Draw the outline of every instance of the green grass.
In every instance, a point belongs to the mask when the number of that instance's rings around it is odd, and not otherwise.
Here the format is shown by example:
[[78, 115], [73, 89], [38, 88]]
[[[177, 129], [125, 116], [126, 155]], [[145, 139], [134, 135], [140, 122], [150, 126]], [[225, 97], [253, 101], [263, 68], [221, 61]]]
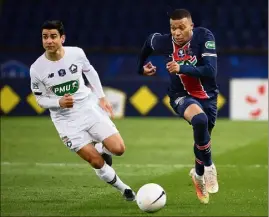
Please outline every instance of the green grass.
[[[153, 215], [159, 216], [267, 216], [268, 211], [267, 176], [268, 178], [267, 157], [268, 126], [266, 122], [233, 122], [226, 120], [218, 120], [217, 125], [213, 132], [212, 141], [213, 158], [218, 168], [220, 189], [219, 193], [210, 196], [210, 204], [202, 206], [197, 199], [188, 173], [193, 162], [193, 143], [191, 126], [179, 119], [159, 119], [139, 118], [131, 119], [116, 120], [115, 122], [123, 137], [127, 146], [126, 153], [120, 157], [114, 157], [113, 161], [114, 167], [120, 177], [136, 191], [144, 184], [151, 182], [158, 183], [167, 191], [167, 206]], [[10, 118], [6, 117], [1, 119], [1, 216], [120, 216], [147, 216], [152, 215], [140, 211], [135, 203], [126, 202], [116, 190], [99, 179], [89, 165], [80, 159], [77, 155], [71, 152], [62, 144], [52, 123], [48, 117], [40, 118]]]

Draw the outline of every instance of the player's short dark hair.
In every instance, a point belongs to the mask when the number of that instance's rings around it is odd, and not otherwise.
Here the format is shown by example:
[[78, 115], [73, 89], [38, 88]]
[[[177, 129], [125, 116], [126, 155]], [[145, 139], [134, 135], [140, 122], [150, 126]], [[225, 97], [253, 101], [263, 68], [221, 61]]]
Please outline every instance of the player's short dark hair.
[[65, 32], [63, 23], [59, 20], [48, 20], [44, 22], [42, 26], [42, 30], [45, 29], [57, 29], [60, 35], [60, 36], [65, 35]]
[[191, 14], [188, 10], [184, 9], [178, 9], [174, 10], [174, 11], [170, 13], [169, 17], [173, 20], [179, 20], [184, 18], [188, 18], [191, 19]]

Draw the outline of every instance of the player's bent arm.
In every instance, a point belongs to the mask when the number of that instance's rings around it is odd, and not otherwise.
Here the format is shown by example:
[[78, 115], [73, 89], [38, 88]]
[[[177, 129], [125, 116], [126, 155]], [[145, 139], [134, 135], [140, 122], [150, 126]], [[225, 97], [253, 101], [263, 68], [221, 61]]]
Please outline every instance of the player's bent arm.
[[105, 97], [105, 96], [100, 79], [98, 74], [94, 68], [90, 63], [85, 54], [83, 50], [81, 48], [81, 57], [83, 61], [83, 67], [82, 69], [83, 73], [87, 79], [89, 83], [91, 88], [94, 93], [99, 99]]
[[196, 67], [192, 65], [184, 65], [180, 66], [180, 74], [184, 74], [196, 77], [216, 77], [217, 71], [217, 56], [216, 49], [215, 40], [214, 36], [212, 32], [208, 30], [206, 30], [202, 38], [201, 44], [202, 46], [202, 51], [201, 58], [203, 58], [203, 61], [204, 65], [202, 66], [198, 66]]
[[162, 35], [159, 33], [155, 33], [150, 35], [149, 36], [146, 41], [145, 41], [143, 46], [140, 52], [140, 54], [138, 58], [137, 64], [138, 68], [138, 74], [140, 74], [142, 75], [144, 70], [143, 69], [144, 64], [147, 59], [153, 52], [153, 51], [158, 50], [158, 46], [159, 40]]
[[205, 65], [196, 67], [192, 65], [181, 65], [180, 68], [179, 74], [183, 74], [195, 77], [216, 77], [217, 71], [217, 60], [216, 56], [204, 56], [203, 58]]
[[34, 95], [39, 106], [43, 108], [50, 109], [60, 108], [59, 99], [49, 98], [51, 97], [46, 96], [46, 90], [45, 86], [40, 80], [33, 69], [31, 67], [30, 71], [31, 83], [31, 89]]

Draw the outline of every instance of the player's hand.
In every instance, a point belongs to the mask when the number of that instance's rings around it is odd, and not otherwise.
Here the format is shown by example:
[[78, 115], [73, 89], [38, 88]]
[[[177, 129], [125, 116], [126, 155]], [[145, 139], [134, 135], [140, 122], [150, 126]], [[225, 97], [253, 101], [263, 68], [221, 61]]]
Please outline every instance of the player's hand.
[[102, 109], [110, 114], [111, 118], [114, 118], [114, 115], [112, 106], [105, 97], [99, 99], [99, 104]]
[[169, 73], [174, 74], [179, 73], [180, 69], [180, 65], [175, 61], [171, 61], [167, 63], [166, 66], [166, 67], [169, 72]]
[[68, 94], [65, 94], [59, 101], [60, 107], [63, 108], [72, 108], [74, 103], [74, 99], [72, 95]]
[[156, 66], [152, 65], [151, 61], [150, 63], [149, 61], [147, 64], [143, 66], [143, 71], [144, 69], [143, 74], [147, 76], [151, 76], [155, 74], [156, 72]]

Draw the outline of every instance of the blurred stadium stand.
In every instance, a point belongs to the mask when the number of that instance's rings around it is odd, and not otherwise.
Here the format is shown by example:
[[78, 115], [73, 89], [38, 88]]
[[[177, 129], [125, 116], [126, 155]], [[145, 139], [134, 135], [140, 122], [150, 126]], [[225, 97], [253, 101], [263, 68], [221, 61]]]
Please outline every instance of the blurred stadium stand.
[[[93, 66], [97, 69], [103, 85], [114, 89], [111, 99], [117, 109], [122, 107], [121, 116], [137, 116], [141, 115], [158, 116], [168, 116], [175, 115], [171, 111], [166, 93], [169, 78], [162, 56], [153, 56], [149, 58], [158, 69], [157, 75], [152, 78], [140, 76], [136, 72], [137, 55], [148, 35], [155, 32], [169, 33], [169, 19], [166, 13], [177, 8], [186, 8], [191, 12], [195, 26], [202, 26], [211, 30], [215, 34], [218, 56], [218, 83], [220, 90], [218, 105], [220, 117], [228, 117], [246, 119], [267, 119], [268, 103], [268, 55], [268, 0], [142, 0], [5, 0], [0, 0], [0, 57], [1, 81], [0, 85], [1, 103], [0, 115], [26, 115], [49, 114], [37, 106], [30, 89], [29, 66], [44, 52], [41, 41], [41, 26], [46, 19], [58, 19], [63, 21], [66, 31], [66, 46], [78, 46], [83, 48]], [[249, 96], [257, 97], [257, 104], [250, 104], [244, 99]], [[252, 109], [260, 109], [260, 116], [249, 117], [249, 113], [253, 113]], [[239, 110], [240, 115], [244, 110], [244, 117], [233, 116]], [[235, 96], [240, 105], [231, 101]], [[266, 90], [266, 94], [261, 95], [258, 90]], [[230, 88], [231, 84], [236, 84], [236, 88]]]
[[219, 50], [267, 50], [268, 44], [268, 0], [225, 0], [221, 1], [211, 0], [193, 0], [183, 1], [175, 0], [171, 1], [159, 0], [114, 0], [68, 0], [27, 0], [23, 1], [13, 0], [2, 0], [2, 5], [0, 23], [1, 30], [6, 30], [0, 35], [1, 47], [6, 48], [18, 48], [25, 47], [29, 49], [34, 49], [40, 46], [40, 27], [45, 19], [61, 19], [64, 23], [67, 34], [67, 44], [73, 45], [75, 44], [91, 50], [101, 48], [109, 51], [121, 48], [126, 51], [135, 50], [141, 46], [148, 35], [153, 32], [158, 32], [165, 33], [169, 32], [169, 21], [167, 15], [168, 7], [177, 8], [185, 8], [191, 11], [195, 25], [209, 28], [215, 35]]

